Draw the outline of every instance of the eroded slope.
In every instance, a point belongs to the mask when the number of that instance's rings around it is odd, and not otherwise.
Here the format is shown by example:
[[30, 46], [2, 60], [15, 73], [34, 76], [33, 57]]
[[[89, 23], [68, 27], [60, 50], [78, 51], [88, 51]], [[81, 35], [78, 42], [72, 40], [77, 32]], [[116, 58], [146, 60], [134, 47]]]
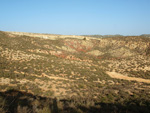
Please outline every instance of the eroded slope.
[[124, 36], [109, 38], [101, 38], [101, 39], [81, 37], [79, 38], [66, 36], [66, 38], [56, 38], [52, 40], [50, 38], [52, 37], [47, 38], [32, 36], [20, 35], [12, 34], [4, 32], [0, 32], [0, 83], [1, 91], [5, 91], [9, 89], [15, 89], [32, 93], [37, 95], [50, 97], [65, 98], [90, 99], [97, 102], [120, 102], [126, 100], [130, 97], [143, 98], [149, 100], [150, 94], [150, 84], [148, 83], [114, 78], [108, 75], [106, 72], [114, 72], [122, 74], [128, 76], [133, 77], [137, 77], [143, 79], [150, 79], [150, 59], [149, 55], [150, 47], [150, 39], [140, 36], [136, 36], [122, 37]]

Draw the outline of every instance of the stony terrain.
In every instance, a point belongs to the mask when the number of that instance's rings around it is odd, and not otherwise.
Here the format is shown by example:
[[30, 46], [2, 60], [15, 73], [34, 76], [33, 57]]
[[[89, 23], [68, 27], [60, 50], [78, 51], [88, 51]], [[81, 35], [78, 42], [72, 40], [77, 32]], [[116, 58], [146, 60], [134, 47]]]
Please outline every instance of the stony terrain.
[[[145, 108], [148, 112], [150, 105], [150, 103], [145, 103], [150, 101], [150, 38], [142, 36], [120, 36], [114, 37], [100, 38], [84, 36], [72, 36], [58, 35], [42, 34], [30, 33], [8, 32], [2, 32], [1, 30], [0, 35], [0, 91], [3, 92], [8, 91], [13, 89], [21, 91], [35, 95], [48, 98], [56, 98], [59, 100], [65, 99], [68, 100], [73, 100], [77, 104], [82, 104], [85, 106], [94, 106], [98, 103], [113, 104], [120, 104], [124, 106], [125, 103], [130, 100], [134, 100], [133, 103], [137, 101], [142, 103], [138, 106], [149, 106]], [[115, 111], [119, 110], [119, 108], [111, 108]], [[103, 106], [97, 106], [96, 110], [99, 109]], [[87, 112], [82, 110], [77, 111], [80, 112]], [[130, 111], [130, 108], [125, 110]]]

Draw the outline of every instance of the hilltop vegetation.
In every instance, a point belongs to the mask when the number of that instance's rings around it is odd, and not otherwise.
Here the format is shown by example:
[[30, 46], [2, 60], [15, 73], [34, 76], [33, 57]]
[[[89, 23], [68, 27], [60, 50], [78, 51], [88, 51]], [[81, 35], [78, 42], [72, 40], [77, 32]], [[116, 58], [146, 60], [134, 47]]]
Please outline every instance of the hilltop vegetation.
[[[19, 35], [19, 33], [2, 32], [1, 30], [0, 35], [0, 100], [2, 103], [0, 106], [2, 112], [18, 112], [22, 111], [27, 112], [50, 112], [54, 113], [59, 112], [66, 113], [74, 111], [79, 113], [104, 112], [137, 112], [137, 113], [150, 111], [150, 82], [144, 82], [149, 81], [150, 77], [150, 38], [142, 36], [118, 36], [103, 38], [99, 38], [83, 36], [75, 36], [71, 37], [67, 36], [55, 36], [46, 34], [47, 38], [43, 38], [42, 34], [37, 37], [38, 34], [32, 36], [28, 34]], [[125, 77], [119, 78], [114, 78], [107, 73], [113, 72], [130, 77], [141, 78], [140, 82], [133, 79], [131, 80], [126, 80]], [[22, 103], [23, 99], [27, 99], [25, 103]], [[39, 104], [35, 107], [34, 101]], [[6, 105], [9, 103], [16, 103], [15, 104]], [[34, 103], [30, 103], [32, 99]], [[53, 108], [55, 105], [56, 109]], [[19, 97], [15, 95], [20, 95]]]

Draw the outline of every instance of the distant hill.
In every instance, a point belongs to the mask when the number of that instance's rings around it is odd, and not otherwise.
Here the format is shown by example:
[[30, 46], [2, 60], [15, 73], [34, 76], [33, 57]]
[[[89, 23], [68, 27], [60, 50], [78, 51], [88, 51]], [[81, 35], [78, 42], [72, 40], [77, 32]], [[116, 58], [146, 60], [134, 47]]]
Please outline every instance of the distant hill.
[[150, 38], [150, 34], [142, 34], [141, 36], [147, 37]]
[[85, 36], [90, 37], [101, 38], [105, 38], [118, 37], [122, 37], [124, 35], [82, 35]]

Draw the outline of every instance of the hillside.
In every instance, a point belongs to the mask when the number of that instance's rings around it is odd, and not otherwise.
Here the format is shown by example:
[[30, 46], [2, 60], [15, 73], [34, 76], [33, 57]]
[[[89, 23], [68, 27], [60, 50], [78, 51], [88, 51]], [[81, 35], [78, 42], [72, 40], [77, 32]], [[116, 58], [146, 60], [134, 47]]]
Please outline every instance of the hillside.
[[[0, 110], [4, 112], [8, 111], [15, 112], [19, 112], [18, 108], [22, 110], [25, 108], [34, 112], [44, 112], [45, 108], [48, 112], [50, 108], [45, 105], [41, 106], [42, 99], [38, 98], [45, 98], [44, 103], [51, 105], [57, 102], [57, 112], [72, 112], [72, 110], [79, 113], [104, 112], [137, 112], [137, 113], [150, 111], [150, 38], [143, 36], [118, 36], [103, 38], [99, 38], [90, 36], [74, 36], [60, 35], [44, 34], [30, 33], [8, 32], [2, 32], [1, 30], [0, 35], [0, 100], [3, 104], [0, 105]], [[11, 95], [14, 98], [13, 94], [18, 94], [23, 93], [23, 95], [16, 98], [26, 98], [36, 101], [38, 110], [32, 109], [35, 107], [33, 103], [29, 106], [18, 101], [16, 109], [12, 109], [12, 103], [8, 106], [5, 98]], [[32, 95], [32, 97], [27, 98], [27, 95]], [[9, 91], [15, 91], [12, 93], [8, 94]], [[52, 103], [46, 101], [51, 99]], [[13, 103], [13, 99], [8, 101]], [[17, 89], [18, 93], [14, 93]], [[52, 109], [51, 112], [55, 112]]]

